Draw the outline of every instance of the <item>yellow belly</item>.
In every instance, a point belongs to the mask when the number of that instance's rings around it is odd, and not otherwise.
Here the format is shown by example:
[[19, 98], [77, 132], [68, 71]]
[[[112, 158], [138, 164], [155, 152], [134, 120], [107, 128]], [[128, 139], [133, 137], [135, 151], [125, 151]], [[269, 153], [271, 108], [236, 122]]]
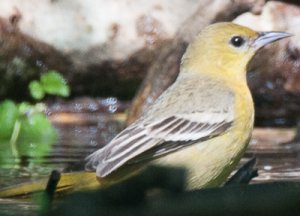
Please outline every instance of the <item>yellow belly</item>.
[[156, 164], [168, 166], [184, 167], [187, 171], [187, 189], [212, 187], [222, 185], [226, 180], [226, 179], [239, 161], [245, 150], [248, 144], [249, 136], [239, 137], [229, 131], [229, 132], [223, 135], [204, 142], [199, 143], [163, 157], [153, 162]]

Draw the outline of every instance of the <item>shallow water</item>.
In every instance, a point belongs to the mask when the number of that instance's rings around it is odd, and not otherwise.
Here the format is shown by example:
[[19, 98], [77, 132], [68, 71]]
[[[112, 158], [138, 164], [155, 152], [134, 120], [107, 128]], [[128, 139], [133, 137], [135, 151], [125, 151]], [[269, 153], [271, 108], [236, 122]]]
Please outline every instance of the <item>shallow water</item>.
[[[53, 169], [57, 169], [63, 171], [69, 171], [82, 170], [84, 166], [84, 161], [85, 156], [104, 145], [124, 127], [125, 114], [123, 114], [127, 106], [123, 104], [121, 109], [115, 109], [109, 112], [90, 110], [56, 110], [52, 108], [50, 118], [57, 129], [59, 134], [59, 140], [54, 146], [53, 150], [45, 159], [44, 164], [40, 167], [31, 168], [30, 170], [22, 169], [9, 169], [11, 170], [0, 169], [0, 185], [1, 187], [25, 181], [29, 179], [36, 179], [46, 175]], [[257, 165], [260, 175], [251, 182], [256, 183], [275, 181], [284, 181], [288, 180], [295, 181], [300, 181], [300, 143], [295, 143], [290, 145], [285, 143], [292, 139], [295, 133], [295, 129], [291, 128], [287, 129], [257, 128], [253, 132], [253, 137], [244, 158], [241, 161], [241, 165], [250, 158], [254, 156], [257, 158]], [[0, 200], [0, 210], [1, 214], [10, 215], [32, 215], [36, 208], [34, 203], [17, 200]]]
[[252, 181], [255, 183], [275, 181], [300, 181], [300, 142], [291, 142], [296, 132], [294, 128], [287, 129], [263, 128], [256, 128], [253, 133], [253, 137], [243, 160], [248, 157], [253, 155], [257, 157], [257, 165], [259, 176]]

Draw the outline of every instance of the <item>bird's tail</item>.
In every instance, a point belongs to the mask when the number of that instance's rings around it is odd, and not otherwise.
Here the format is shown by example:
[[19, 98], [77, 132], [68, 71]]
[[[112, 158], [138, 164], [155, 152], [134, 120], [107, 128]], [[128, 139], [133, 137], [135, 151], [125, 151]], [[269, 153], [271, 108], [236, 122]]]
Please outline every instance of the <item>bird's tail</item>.
[[[56, 188], [56, 192], [61, 193], [66, 193], [74, 191], [83, 190], [88, 190], [99, 187], [100, 185], [98, 181], [94, 172], [76, 172], [72, 173], [62, 173], [60, 179]], [[45, 190], [48, 180], [47, 178], [43, 179], [19, 184], [0, 189], [0, 198], [17, 197], [28, 197], [34, 193], [39, 192]]]

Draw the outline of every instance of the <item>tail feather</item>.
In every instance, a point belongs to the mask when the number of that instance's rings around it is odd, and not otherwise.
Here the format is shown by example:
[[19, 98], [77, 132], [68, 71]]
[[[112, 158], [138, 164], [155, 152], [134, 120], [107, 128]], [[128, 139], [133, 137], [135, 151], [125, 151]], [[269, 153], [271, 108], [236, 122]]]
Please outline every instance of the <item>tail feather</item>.
[[[74, 191], [85, 190], [90, 190], [95, 188], [100, 187], [100, 183], [97, 180], [96, 176], [94, 172], [76, 172], [72, 173], [62, 173], [61, 178], [56, 188], [56, 192], [61, 193], [66, 193]], [[45, 190], [48, 181], [49, 180], [45, 178], [40, 180], [22, 183], [22, 184], [15, 185], [0, 189], [0, 198], [17, 197], [27, 197], [34, 193], [39, 192]]]

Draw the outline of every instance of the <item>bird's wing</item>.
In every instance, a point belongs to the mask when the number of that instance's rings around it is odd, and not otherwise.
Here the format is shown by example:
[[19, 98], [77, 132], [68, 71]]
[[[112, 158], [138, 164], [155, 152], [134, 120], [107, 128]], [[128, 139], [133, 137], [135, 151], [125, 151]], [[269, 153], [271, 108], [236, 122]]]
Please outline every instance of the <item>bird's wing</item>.
[[[186, 118], [184, 118], [188, 116], [173, 116], [164, 120], [157, 124], [151, 125], [151, 132], [157, 137], [164, 141], [162, 144], [154, 146], [148, 150], [145, 151], [127, 162], [128, 163], [135, 163], [147, 160], [152, 160], [154, 159], [194, 144], [195, 142], [204, 141], [215, 136], [219, 135], [227, 130], [232, 125], [233, 119], [218, 118], [218, 115], [212, 114], [209, 115], [213, 118], [207, 121], [209, 119], [200, 118], [205, 114], [196, 114], [194, 113], [190, 116], [194, 116], [193, 121]], [[198, 116], [199, 120], [196, 120]]]
[[96, 170], [98, 176], [103, 178], [123, 165], [146, 159], [148, 160], [177, 150], [195, 143], [221, 134], [231, 127], [234, 116], [233, 112], [234, 100], [233, 94], [220, 82], [217, 83], [210, 79], [203, 77], [195, 77], [181, 77], [159, 97], [155, 104], [145, 113], [141, 119], [127, 128], [118, 135], [109, 143], [106, 146], [87, 157], [86, 169], [91, 170]]
[[146, 159], [149, 160], [150, 155], [154, 157], [152, 158], [172, 152], [201, 140], [205, 140], [218, 135], [224, 132], [231, 126], [233, 119], [228, 118], [222, 113], [211, 113], [209, 114], [205, 112], [201, 113], [182, 114], [172, 115], [150, 123], [137, 123], [130, 126], [113, 139], [108, 145], [92, 154], [87, 159], [87, 169], [96, 169], [97, 173], [97, 176], [104, 177], [128, 162], [132, 163]]

